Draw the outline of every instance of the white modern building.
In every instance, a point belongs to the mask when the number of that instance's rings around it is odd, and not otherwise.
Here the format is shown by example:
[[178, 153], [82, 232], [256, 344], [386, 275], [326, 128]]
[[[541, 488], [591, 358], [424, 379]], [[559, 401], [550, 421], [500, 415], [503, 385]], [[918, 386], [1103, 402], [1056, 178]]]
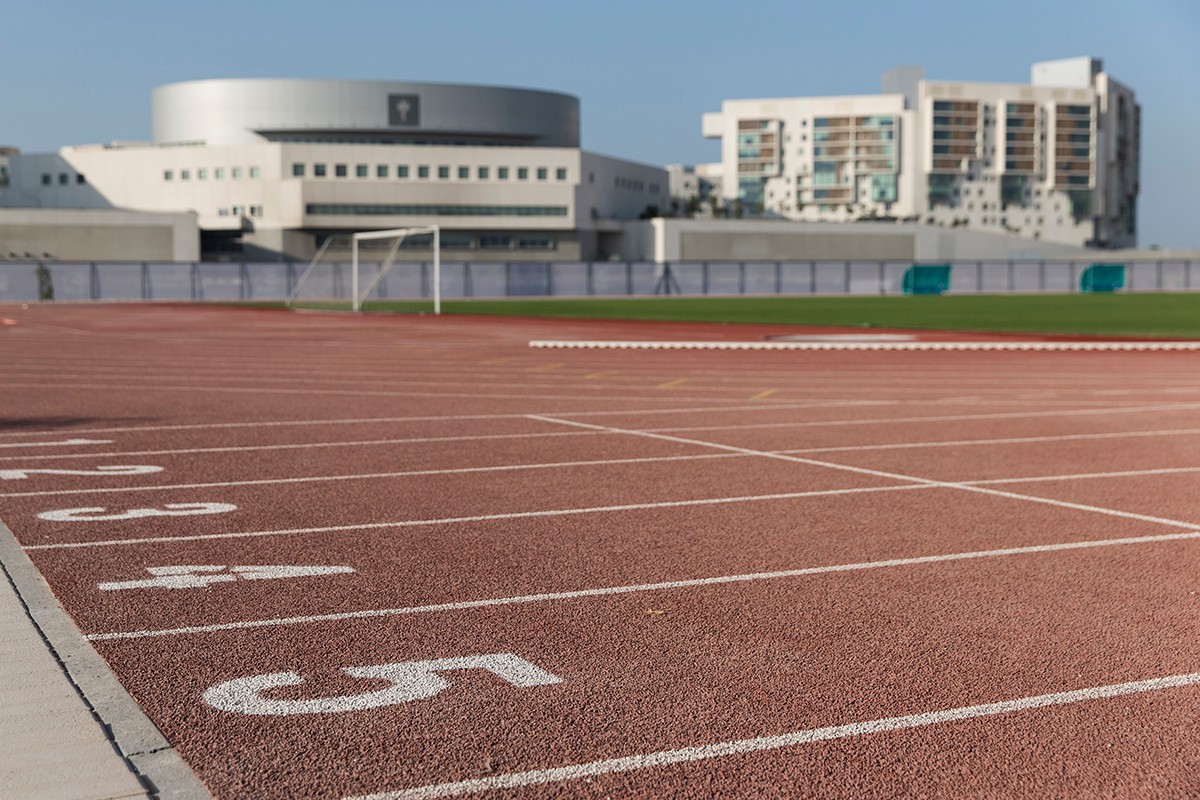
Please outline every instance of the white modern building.
[[153, 92], [153, 141], [65, 147], [55, 154], [6, 153], [0, 160], [0, 208], [49, 209], [112, 209], [195, 214], [202, 257], [241, 260], [308, 259], [328, 235], [344, 232], [429, 225], [440, 225], [444, 257], [462, 261], [605, 259], [618, 250], [622, 223], [666, 209], [671, 201], [666, 170], [580, 150], [580, 100], [567, 94], [523, 89], [432, 83], [259, 79], [221, 79], [169, 84]]
[[1085, 57], [1033, 64], [1030, 84], [970, 83], [926, 80], [920, 67], [901, 67], [884, 75], [882, 95], [726, 100], [720, 112], [703, 115], [703, 135], [720, 140], [724, 200], [740, 214], [777, 216], [804, 221], [905, 220], [1079, 246], [1117, 248], [1135, 245], [1140, 143], [1140, 111], [1133, 92], [1104, 72], [1099, 59]]

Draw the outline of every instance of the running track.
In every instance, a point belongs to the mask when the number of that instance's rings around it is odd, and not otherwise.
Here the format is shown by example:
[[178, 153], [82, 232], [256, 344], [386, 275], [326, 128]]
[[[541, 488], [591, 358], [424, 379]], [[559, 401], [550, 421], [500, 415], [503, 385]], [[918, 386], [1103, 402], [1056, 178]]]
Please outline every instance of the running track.
[[1200, 785], [1200, 353], [545, 350], [528, 347], [533, 339], [757, 340], [781, 328], [419, 317], [362, 318], [221, 308], [141, 306], [0, 306], [0, 375], [0, 513], [84, 635], [216, 797], [353, 797], [1138, 796], [1197, 796]]

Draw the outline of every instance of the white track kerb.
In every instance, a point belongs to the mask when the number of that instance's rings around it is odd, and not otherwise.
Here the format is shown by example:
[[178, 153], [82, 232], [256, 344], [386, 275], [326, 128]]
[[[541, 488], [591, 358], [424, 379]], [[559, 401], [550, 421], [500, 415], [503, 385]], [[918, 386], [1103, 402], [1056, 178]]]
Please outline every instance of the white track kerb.
[[850, 341], [839, 342], [819, 341], [792, 342], [774, 341], [642, 341], [530, 340], [529, 348], [592, 349], [686, 350], [833, 350], [908, 351], [931, 350], [975, 351], [1200, 351], [1200, 341], [1065, 341], [1045, 342], [1023, 341], [1002, 342], [998, 341], [876, 342]]

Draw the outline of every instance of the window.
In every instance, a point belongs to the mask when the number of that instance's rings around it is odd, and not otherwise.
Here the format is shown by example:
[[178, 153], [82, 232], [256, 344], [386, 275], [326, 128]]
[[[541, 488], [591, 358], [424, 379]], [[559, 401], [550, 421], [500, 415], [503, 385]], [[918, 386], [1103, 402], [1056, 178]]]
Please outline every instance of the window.
[[249, 177], [252, 179], [256, 179], [260, 177], [261, 173], [260, 168], [256, 166], [251, 166], [249, 169]]
[[356, 167], [356, 178], [364, 178], [368, 177], [368, 165], [364, 164], [357, 164]]
[[240, 179], [242, 176], [242, 167], [234, 167], [231, 171], [231, 179]]
[[480, 166], [477, 170], [477, 177], [481, 180], [485, 180], [489, 178], [489, 168], [486, 166]]
[[240, 216], [243, 210], [242, 206], [234, 205], [231, 210], [232, 215], [236, 216]]
[[429, 176], [429, 167], [425, 165], [422, 165], [418, 167], [417, 174], [418, 178], [427, 179]]
[[[174, 176], [173, 170], [164, 170], [163, 177], [164, 181], [172, 181]], [[48, 173], [42, 175], [42, 181], [43, 185], [50, 185], [51, 181], [51, 177]]]
[[68, 185], [70, 177], [68, 173], [59, 173], [58, 179], [60, 185]]
[[262, 217], [262, 206], [253, 205], [249, 207], [249, 212], [251, 217]]
[[76, 174], [76, 183], [81, 185], [87, 183], [85, 176], [82, 174]]
[[326, 177], [327, 172], [326, 165], [322, 163], [317, 163], [319, 164], [314, 164], [314, 177]]
[[397, 178], [402, 179], [407, 179], [409, 176], [409, 169], [408, 165], [397, 165]]
[[517, 248], [524, 250], [548, 250], [553, 249], [553, 238], [548, 235], [538, 234], [526, 235], [521, 235], [517, 237]]
[[197, 171], [197, 180], [206, 180], [208, 176], [208, 172], [206, 168], [199, 168]]
[[499, 167], [498, 170], [498, 176], [497, 176], [499, 180], [507, 180], [509, 177], [509, 167]]
[[465, 180], [469, 178], [470, 172], [470, 168], [466, 166], [459, 166], [457, 169], [457, 175], [459, 179]]
[[335, 177], [344, 178], [348, 176], [348, 168], [346, 164], [335, 164]]
[[440, 165], [437, 171], [437, 175], [439, 179], [448, 179], [450, 176], [450, 168], [444, 165]]
[[305, 177], [305, 164], [301, 163], [292, 163], [292, 175], [295, 177]]
[[389, 169], [387, 165], [379, 164], [376, 168], [376, 178], [387, 178], [389, 173]]
[[548, 170], [544, 167], [539, 167], [536, 171], [537, 180], [542, 181], [547, 180], [548, 174]]
[[567, 181], [567, 169], [561, 167], [556, 169], [556, 180], [561, 181]]
[[445, 249], [470, 250], [473, 245], [473, 236], [467, 233], [447, 232], [443, 232], [440, 236], [440, 248]]
[[225, 171], [224, 168], [214, 168], [214, 179], [219, 180], [223, 179], [225, 175]]
[[494, 234], [483, 234], [479, 236], [480, 249], [508, 249], [511, 247], [512, 237], [508, 235]]
[[517, 180], [528, 180], [528, 172], [529, 172], [527, 167], [519, 167], [517, 171]]
[[190, 170], [185, 169], [180, 171], [180, 179], [185, 181], [190, 179]]

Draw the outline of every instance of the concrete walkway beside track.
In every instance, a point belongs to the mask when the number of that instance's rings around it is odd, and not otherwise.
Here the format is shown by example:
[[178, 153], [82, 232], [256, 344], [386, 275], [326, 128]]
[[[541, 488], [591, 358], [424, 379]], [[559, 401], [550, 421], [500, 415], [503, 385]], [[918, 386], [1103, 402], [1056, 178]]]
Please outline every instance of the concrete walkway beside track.
[[4, 665], [0, 687], [0, 797], [27, 800], [117, 800], [123, 798], [170, 797], [180, 800], [210, 796], [136, 705], [67, 616], [6, 526], [0, 521], [0, 659]]

